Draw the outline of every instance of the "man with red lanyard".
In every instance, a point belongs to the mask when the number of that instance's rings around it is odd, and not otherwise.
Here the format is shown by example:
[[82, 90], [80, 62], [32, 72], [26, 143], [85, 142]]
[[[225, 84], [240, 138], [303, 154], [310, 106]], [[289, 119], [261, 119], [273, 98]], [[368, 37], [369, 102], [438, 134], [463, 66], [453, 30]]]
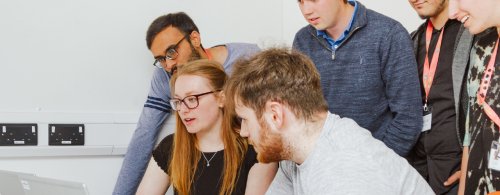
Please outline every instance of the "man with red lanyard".
[[427, 181], [436, 194], [457, 194], [459, 174], [462, 151], [461, 144], [463, 136], [463, 128], [460, 128], [459, 121], [464, 117], [458, 117], [465, 112], [460, 110], [460, 95], [462, 91], [462, 85], [472, 40], [472, 35], [465, 31], [460, 22], [456, 20], [448, 20], [448, 0], [409, 0], [411, 5], [421, 18], [426, 20], [412, 35], [419, 73], [422, 95], [422, 103], [424, 110], [422, 132], [417, 143], [408, 156], [408, 160]]
[[470, 57], [469, 66], [469, 70], [467, 78], [467, 97], [468, 109], [465, 127], [466, 127], [466, 132], [464, 140], [464, 153], [462, 161], [462, 174], [460, 181], [460, 192], [467, 194], [499, 194], [500, 186], [500, 175], [499, 140], [500, 120], [498, 116], [500, 112], [500, 60], [498, 60], [498, 49], [500, 29], [500, 15], [498, 11], [500, 8], [500, 1], [496, 0], [483, 0], [479, 1], [473, 0], [450, 0], [449, 17], [461, 21], [464, 25], [471, 33], [476, 35]]

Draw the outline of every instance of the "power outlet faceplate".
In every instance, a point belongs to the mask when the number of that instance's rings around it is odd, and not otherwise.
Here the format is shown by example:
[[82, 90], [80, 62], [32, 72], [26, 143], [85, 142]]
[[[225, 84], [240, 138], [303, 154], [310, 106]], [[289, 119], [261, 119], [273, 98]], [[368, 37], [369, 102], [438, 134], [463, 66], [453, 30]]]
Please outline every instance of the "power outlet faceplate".
[[0, 124], [0, 146], [14, 146], [33, 145], [37, 145], [38, 141], [38, 128], [37, 124], [12, 124], [7, 123], [3, 124]]
[[85, 131], [85, 129], [84, 124], [49, 124], [49, 145], [84, 145]]

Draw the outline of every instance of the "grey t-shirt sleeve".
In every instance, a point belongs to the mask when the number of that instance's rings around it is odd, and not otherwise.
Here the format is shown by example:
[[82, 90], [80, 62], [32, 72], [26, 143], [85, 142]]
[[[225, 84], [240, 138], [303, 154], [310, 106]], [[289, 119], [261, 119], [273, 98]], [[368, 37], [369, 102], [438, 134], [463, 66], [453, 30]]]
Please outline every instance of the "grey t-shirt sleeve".
[[228, 54], [228, 55], [223, 65], [224, 68], [228, 74], [230, 74], [232, 69], [233, 64], [241, 58], [247, 58], [251, 57], [260, 51], [260, 49], [256, 44], [244, 43], [228, 43], [226, 44], [225, 44]]
[[279, 163], [279, 168], [275, 177], [266, 193], [266, 195], [287, 195], [294, 194], [292, 179], [290, 177], [293, 170], [293, 163], [285, 161], [283, 161]]

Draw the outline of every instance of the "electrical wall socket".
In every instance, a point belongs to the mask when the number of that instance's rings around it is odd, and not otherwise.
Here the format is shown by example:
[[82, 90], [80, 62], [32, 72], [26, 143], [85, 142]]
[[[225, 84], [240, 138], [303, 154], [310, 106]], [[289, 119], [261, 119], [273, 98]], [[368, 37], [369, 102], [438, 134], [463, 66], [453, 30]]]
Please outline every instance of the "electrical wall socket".
[[84, 145], [85, 135], [85, 128], [84, 124], [49, 124], [49, 130], [48, 128], [49, 136], [49, 145]]
[[30, 124], [20, 124], [4, 123], [0, 123], [0, 146], [9, 146], [38, 145], [38, 125], [29, 123]]

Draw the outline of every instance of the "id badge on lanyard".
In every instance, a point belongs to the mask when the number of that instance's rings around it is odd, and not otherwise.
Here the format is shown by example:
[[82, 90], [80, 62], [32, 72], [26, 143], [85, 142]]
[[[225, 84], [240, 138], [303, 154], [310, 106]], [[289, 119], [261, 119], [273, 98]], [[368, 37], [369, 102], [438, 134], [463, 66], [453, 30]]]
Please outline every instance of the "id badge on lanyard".
[[428, 57], [428, 53], [432, 36], [433, 26], [431, 22], [432, 21], [428, 21], [426, 32], [426, 52], [423, 71], [423, 76], [422, 80], [425, 93], [425, 103], [423, 107], [423, 121], [422, 132], [425, 132], [431, 130], [432, 118], [432, 106], [428, 105], [428, 99], [430, 91], [437, 68], [438, 59], [440, 54], [441, 46], [442, 39], [444, 31], [444, 26], [441, 31], [431, 60], [430, 61]]
[[500, 145], [499, 141], [493, 141], [491, 145], [491, 148], [489, 153], [488, 166], [491, 169], [496, 171], [500, 171]]
[[[485, 100], [491, 82], [490, 81], [494, 74], [495, 69], [494, 64], [495, 63], [498, 49], [498, 43], [500, 40], [500, 38], [498, 38], [494, 49], [489, 62], [484, 72], [483, 78], [481, 80], [480, 86], [477, 95], [477, 102], [483, 109], [488, 118], [494, 122], [496, 126], [500, 128], [500, 118], [491, 107]], [[494, 140], [491, 144], [488, 161], [488, 168], [496, 171], [500, 171], [500, 140]]]
[[425, 132], [430, 130], [431, 129], [432, 119], [432, 107], [425, 104], [423, 108], [423, 121], [422, 132]]

